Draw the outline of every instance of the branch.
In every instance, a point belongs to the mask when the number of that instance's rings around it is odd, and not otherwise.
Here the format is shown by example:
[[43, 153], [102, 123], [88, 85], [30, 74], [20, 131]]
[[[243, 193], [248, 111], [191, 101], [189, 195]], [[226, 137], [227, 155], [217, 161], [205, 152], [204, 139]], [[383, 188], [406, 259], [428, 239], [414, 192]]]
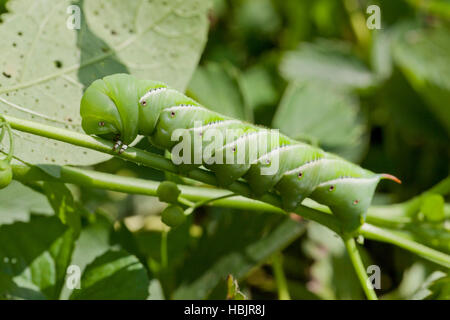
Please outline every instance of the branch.
[[356, 273], [362, 287], [366, 295], [369, 300], [378, 300], [377, 296], [373, 288], [369, 283], [366, 271], [361, 258], [354, 239], [352, 236], [344, 236], [343, 239], [345, 246]]
[[360, 234], [369, 239], [390, 243], [410, 251], [426, 259], [434, 262], [447, 268], [450, 268], [450, 256], [446, 254], [433, 249], [409, 239], [406, 238], [394, 232], [365, 223], [360, 229]]
[[[25, 120], [9, 116], [4, 116], [5, 120], [10, 123], [12, 128], [21, 131], [33, 134], [87, 148], [109, 154], [127, 160], [145, 165], [149, 167], [177, 174], [211, 185], [218, 186], [216, 178], [212, 172], [200, 169], [196, 169], [186, 172], [182, 172], [169, 160], [159, 155], [135, 148], [129, 148], [123, 153], [119, 154], [113, 150], [113, 142], [103, 139], [64, 129], [46, 125], [41, 123]], [[341, 228], [340, 221], [335, 217], [329, 214], [300, 205], [294, 212], [300, 215], [307, 219], [315, 221], [327, 227], [337, 233], [341, 233]], [[268, 193], [258, 198], [253, 197], [251, 190], [245, 182], [236, 181], [227, 188], [231, 191], [242, 196], [262, 201], [279, 208], [283, 207], [279, 196], [273, 193]]]
[[[120, 158], [138, 163], [161, 170], [183, 175], [210, 185], [217, 185], [216, 179], [212, 172], [199, 169], [195, 169], [189, 172], [178, 172], [178, 168], [169, 160], [159, 155], [134, 148], [130, 148], [125, 152], [119, 155], [112, 151], [113, 143], [106, 140], [71, 131], [13, 117], [5, 116], [12, 128], [18, 130], [110, 154]], [[60, 177], [56, 178], [35, 167], [31, 167], [20, 165], [13, 165], [14, 179], [25, 181], [46, 181], [53, 180], [81, 185], [87, 187], [100, 188], [122, 192], [155, 196], [158, 182], [120, 176], [65, 166], [60, 167]], [[251, 199], [251, 192], [249, 186], [241, 182], [235, 182], [230, 186], [229, 190], [242, 196], [218, 199], [210, 203], [219, 206], [230, 207], [247, 210], [257, 210], [281, 213], [286, 213], [281, 207], [281, 201], [277, 195], [269, 193], [258, 199]], [[365, 223], [359, 231], [367, 238], [394, 244], [411, 251], [429, 260], [445, 266], [450, 266], [450, 256], [429, 248], [423, 245], [397, 235], [393, 233]], [[330, 214], [326, 207], [320, 206], [313, 202], [307, 201], [308, 206], [301, 205], [295, 213], [319, 223], [340, 234], [341, 230], [340, 223], [335, 217]], [[196, 187], [180, 185], [180, 189], [185, 199], [196, 201], [201, 201], [224, 196], [230, 192], [222, 189]]]

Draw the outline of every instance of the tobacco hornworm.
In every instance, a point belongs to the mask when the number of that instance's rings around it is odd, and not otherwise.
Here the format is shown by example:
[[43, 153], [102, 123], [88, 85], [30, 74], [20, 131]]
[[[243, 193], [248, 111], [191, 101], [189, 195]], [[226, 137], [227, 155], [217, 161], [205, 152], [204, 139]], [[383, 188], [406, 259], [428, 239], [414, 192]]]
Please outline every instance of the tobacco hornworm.
[[[256, 158], [251, 159], [246, 155], [244, 163], [210, 163], [211, 157], [203, 159], [202, 164], [214, 172], [219, 183], [224, 187], [241, 178], [245, 179], [256, 196], [272, 190], [280, 194], [285, 210], [293, 210], [307, 197], [327, 206], [343, 222], [346, 229], [355, 229], [363, 223], [367, 209], [370, 204], [376, 187], [380, 179], [389, 179], [400, 182], [397, 178], [387, 174], [376, 174], [320, 149], [294, 140], [282, 134], [254, 125], [227, 117], [207, 109], [192, 99], [160, 82], [141, 80], [125, 74], [115, 74], [93, 82], [84, 93], [81, 102], [82, 127], [87, 134], [92, 134], [116, 140], [115, 148], [121, 152], [140, 135], [147, 136], [153, 145], [172, 151], [177, 142], [170, 138], [176, 129], [186, 129], [193, 138], [206, 139], [205, 131], [213, 129], [223, 132], [232, 128], [237, 134], [232, 140], [221, 143], [212, 150], [211, 156], [231, 150], [232, 154], [242, 149], [248, 149], [252, 141], [263, 137], [262, 141], [267, 142], [264, 149], [257, 143]], [[277, 157], [279, 166], [277, 171], [270, 174], [260, 174]], [[203, 145], [200, 150], [193, 150], [193, 155], [206, 150]], [[195, 126], [195, 122], [200, 122], [200, 126]]]

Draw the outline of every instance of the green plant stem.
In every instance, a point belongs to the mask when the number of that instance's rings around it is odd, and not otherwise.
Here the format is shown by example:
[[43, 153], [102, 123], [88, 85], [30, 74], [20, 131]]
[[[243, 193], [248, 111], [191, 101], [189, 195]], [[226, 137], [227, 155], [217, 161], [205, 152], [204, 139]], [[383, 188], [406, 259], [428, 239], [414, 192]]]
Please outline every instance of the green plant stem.
[[[103, 139], [64, 129], [46, 125], [41, 123], [25, 120], [9, 116], [4, 116], [7, 122], [9, 122], [12, 128], [21, 131], [65, 142], [109, 154], [127, 160], [138, 163], [157, 169], [186, 176], [186, 177], [216, 186], [218, 185], [216, 178], [212, 172], [200, 169], [194, 169], [188, 172], [179, 171], [181, 170], [169, 160], [159, 155], [135, 148], [131, 147], [121, 154], [117, 154], [113, 149], [113, 142]], [[327, 227], [337, 233], [340, 233], [341, 229], [340, 223], [338, 219], [332, 215], [303, 206], [299, 206], [294, 213], [301, 215], [307, 219], [313, 220]], [[244, 182], [236, 181], [227, 188], [233, 192], [242, 196], [255, 199], [248, 185]], [[278, 195], [271, 193], [268, 193], [256, 199], [280, 208], [282, 207], [281, 200]]]
[[166, 229], [167, 228], [164, 228], [161, 234], [161, 243], [160, 247], [161, 259], [161, 265], [162, 269], [166, 269], [168, 266], [168, 259], [167, 240], [168, 233]]
[[[31, 181], [55, 181], [73, 184], [86, 187], [103, 189], [120, 192], [152, 196], [157, 196], [157, 189], [160, 182], [116, 175], [66, 166], [59, 167], [59, 177], [52, 176], [37, 167], [33, 167], [17, 164], [13, 164], [13, 171], [15, 179], [22, 182]], [[198, 187], [182, 185], [178, 185], [182, 198], [192, 202], [208, 201], [204, 205], [210, 205], [247, 210], [265, 211], [284, 214], [285, 212], [281, 209], [272, 205], [256, 200], [237, 195], [231, 196], [228, 190], [204, 187]], [[193, 203], [182, 203], [189, 206]]]
[[276, 252], [272, 257], [272, 266], [277, 286], [278, 292], [278, 296], [279, 300], [291, 300], [291, 299], [288, 288], [286, 279], [283, 268], [282, 259], [282, 253], [280, 252]]
[[365, 223], [360, 229], [360, 233], [366, 238], [379, 241], [393, 244], [399, 247], [403, 248], [416, 254], [426, 259], [434, 262], [447, 268], [450, 268], [450, 256], [446, 254], [433, 249], [407, 238], [392, 231], [382, 228], [377, 227], [367, 223]]
[[235, 194], [233, 193], [229, 193], [215, 198], [211, 198], [203, 200], [193, 204], [189, 208], [185, 210], [185, 214], [188, 215], [192, 213], [198, 208], [205, 205], [212, 203], [219, 200], [229, 198], [235, 196]]
[[[60, 167], [60, 173], [58, 177], [51, 176], [38, 168], [21, 165], [13, 165], [14, 179], [25, 181], [57, 181], [76, 184], [88, 187], [99, 188], [122, 192], [155, 196], [158, 182], [126, 177], [65, 166]], [[160, 170], [178, 173], [177, 167], [169, 160], [158, 155], [134, 148], [130, 148], [122, 154], [118, 155], [112, 151], [113, 142], [71, 131], [21, 119], [5, 116], [12, 128], [18, 130], [65, 142], [103, 152], [152, 167]], [[245, 195], [215, 200], [208, 204], [247, 210], [256, 210], [285, 213], [277, 196], [268, 194], [257, 200], [248, 198], [252, 195], [246, 183], [236, 182], [229, 188], [233, 193]], [[367, 238], [396, 244], [425, 258], [445, 266], [450, 264], [449, 256], [393, 233], [365, 223], [360, 232]], [[321, 223], [337, 233], [340, 233], [340, 225], [336, 218], [325, 212], [330, 212], [327, 208], [305, 200], [308, 206], [302, 205], [295, 212], [308, 219]], [[212, 188], [203, 188], [179, 185], [184, 198], [195, 202], [223, 196], [229, 193], [229, 191]], [[368, 215], [374, 223], [378, 216], [380, 221], [389, 222], [389, 215], [396, 210], [402, 210], [399, 205], [384, 207], [379, 212], [383, 211], [382, 216], [370, 207]], [[214, 176], [209, 172], [199, 169], [195, 169], [186, 175], [191, 178], [209, 184], [215, 185], [216, 181]], [[440, 191], [448, 190], [447, 186], [450, 180], [448, 178], [435, 187]]]
[[[87, 187], [104, 189], [126, 193], [156, 196], [156, 192], [159, 185], [159, 182], [115, 175], [65, 166], [60, 167], [59, 177], [55, 177], [48, 174], [36, 167], [14, 164], [13, 166], [14, 178], [29, 185], [32, 181], [56, 181], [74, 184]], [[285, 213], [282, 209], [273, 206], [259, 201], [239, 196], [231, 196], [227, 190], [220, 189], [179, 185], [183, 198], [196, 202], [203, 202], [203, 205], [211, 205], [246, 210], [264, 211], [278, 213]], [[373, 226], [366, 223], [362, 227], [360, 231], [366, 238], [396, 244], [403, 243], [402, 247], [438, 264], [448, 266], [450, 262], [450, 257], [444, 254], [396, 234]], [[423, 254], [424, 249], [427, 252], [431, 250], [431, 254]]]
[[355, 270], [358, 278], [364, 291], [366, 295], [369, 300], [378, 300], [377, 296], [373, 288], [369, 283], [366, 271], [362, 261], [354, 239], [352, 236], [343, 236], [343, 240], [345, 244], [348, 254]]

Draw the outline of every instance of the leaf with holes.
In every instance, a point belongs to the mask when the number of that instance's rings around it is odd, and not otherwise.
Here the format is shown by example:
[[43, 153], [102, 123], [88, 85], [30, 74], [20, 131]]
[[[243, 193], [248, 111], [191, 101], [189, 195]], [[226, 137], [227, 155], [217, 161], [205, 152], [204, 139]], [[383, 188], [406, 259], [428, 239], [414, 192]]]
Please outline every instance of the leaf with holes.
[[[99, 1], [87, 0], [75, 1], [67, 0], [58, 2], [39, 0], [31, 2], [24, 0], [10, 0], [8, 4], [8, 13], [1, 15], [0, 42], [2, 53], [0, 60], [0, 113], [82, 132], [80, 125], [79, 104], [84, 88], [96, 79], [117, 72], [130, 73], [142, 78], [151, 78], [164, 81], [181, 90], [185, 88], [193, 72], [205, 43], [208, 25], [206, 13], [209, 6], [209, 1], [192, 0], [176, 1]], [[16, 157], [32, 163], [49, 163], [86, 165], [101, 162], [110, 156], [24, 133], [15, 131]], [[9, 150], [5, 140], [1, 151]], [[78, 21], [81, 29], [76, 29]]]

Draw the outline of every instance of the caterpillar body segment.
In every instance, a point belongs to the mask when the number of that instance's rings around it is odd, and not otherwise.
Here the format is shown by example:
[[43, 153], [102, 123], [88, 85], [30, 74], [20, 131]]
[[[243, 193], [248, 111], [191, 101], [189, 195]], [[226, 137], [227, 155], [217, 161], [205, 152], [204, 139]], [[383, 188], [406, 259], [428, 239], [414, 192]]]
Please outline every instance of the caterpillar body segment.
[[[86, 90], [81, 102], [82, 126], [86, 133], [114, 139], [124, 145], [121, 150], [136, 139], [138, 134], [147, 136], [152, 144], [175, 153], [181, 142], [189, 142], [189, 148], [183, 150], [183, 158], [190, 164], [181, 164], [186, 171], [202, 165], [214, 172], [220, 185], [226, 187], [238, 179], [245, 179], [256, 197], [272, 190], [280, 194], [285, 210], [294, 210], [307, 197], [327, 206], [342, 221], [346, 229], [353, 230], [360, 226], [363, 222], [377, 185], [380, 179], [390, 179], [396, 181], [396, 178], [385, 174], [376, 174], [320, 149], [294, 140], [274, 130], [264, 128], [225, 116], [207, 109], [194, 100], [175, 90], [169, 88], [160, 82], [141, 80], [125, 74], [115, 74], [96, 81]], [[178, 139], [172, 140], [178, 129], [184, 129]], [[275, 160], [278, 162], [275, 170], [269, 171]]]

